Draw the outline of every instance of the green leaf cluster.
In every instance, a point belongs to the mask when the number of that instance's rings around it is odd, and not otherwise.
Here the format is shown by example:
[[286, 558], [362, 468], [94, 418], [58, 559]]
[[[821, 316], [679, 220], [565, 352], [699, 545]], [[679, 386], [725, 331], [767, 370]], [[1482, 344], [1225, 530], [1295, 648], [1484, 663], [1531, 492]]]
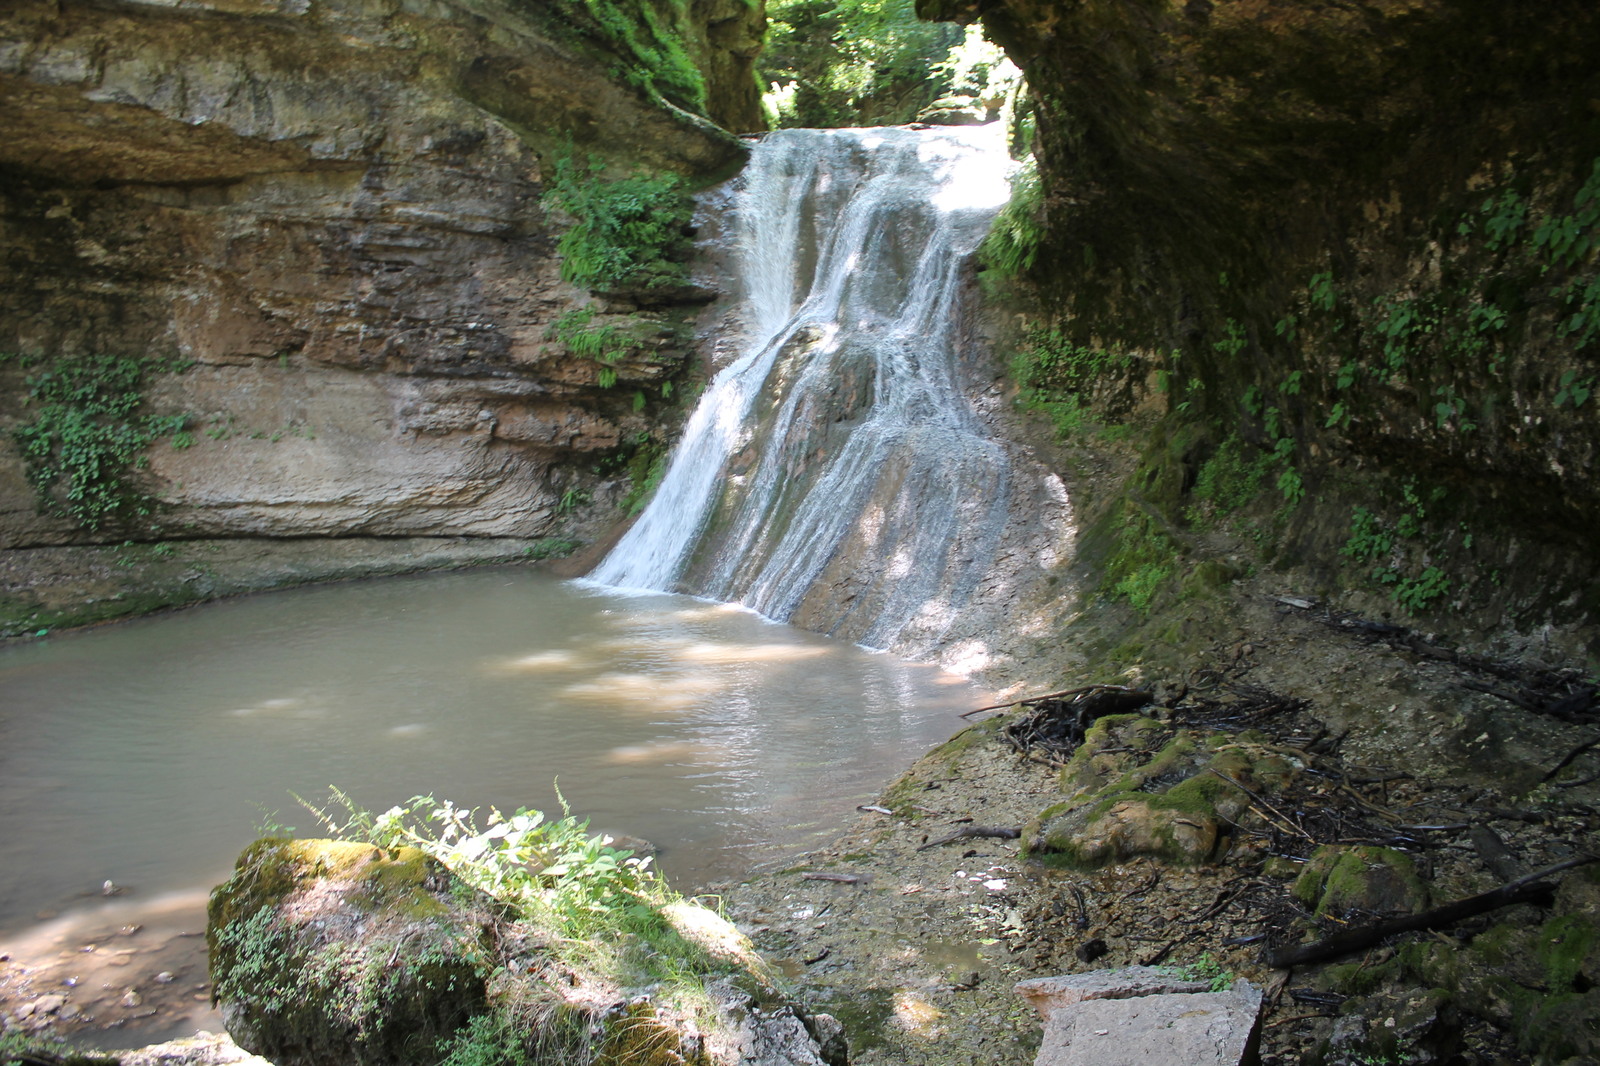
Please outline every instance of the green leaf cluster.
[[48, 360], [17, 357], [23, 366], [39, 368], [25, 379], [32, 418], [12, 433], [25, 463], [26, 474], [44, 510], [68, 517], [94, 532], [111, 522], [149, 513], [152, 501], [132, 485], [131, 474], [147, 465], [146, 448], [159, 437], [181, 433], [189, 423], [189, 416], [143, 413], [145, 380], [151, 371], [170, 372], [184, 368], [173, 362], [104, 354], [66, 355]]
[[424, 795], [375, 815], [355, 805], [345, 793], [332, 789], [334, 813], [300, 800], [336, 838], [370, 843], [388, 849], [411, 845], [436, 859], [466, 883], [525, 915], [549, 918], [574, 935], [596, 920], [649, 916], [651, 902], [667, 900], [666, 889], [649, 865], [650, 860], [611, 846], [611, 837], [589, 834], [588, 823], [569, 814], [551, 821], [540, 811], [522, 807], [508, 816], [493, 807], [480, 827], [476, 811]]
[[526, 6], [542, 9], [552, 5], [556, 14], [591, 38], [597, 38], [619, 60], [614, 74], [652, 97], [700, 114], [705, 114], [707, 95], [705, 75], [691, 54], [689, 42], [693, 35], [689, 0], [552, 0], [521, 0]]
[[587, 165], [579, 163], [570, 149], [554, 155], [542, 204], [570, 215], [574, 222], [557, 243], [563, 279], [596, 293], [626, 289], [648, 291], [684, 283], [690, 243], [688, 227], [693, 207], [681, 180], [673, 175], [639, 175], [613, 180], [603, 178], [604, 162], [592, 155]]
[[[907, 123], [950, 88], [957, 69], [949, 64], [951, 52], [966, 41], [966, 32], [951, 24], [918, 20], [913, 0], [768, 0], [768, 39], [759, 65], [760, 78], [774, 89], [766, 96], [776, 125], [787, 127], [831, 127]], [[970, 80], [975, 72], [962, 70]]]
[[1043, 190], [1035, 157], [1028, 155], [1011, 178], [1012, 194], [1006, 205], [997, 213], [979, 251], [979, 257], [987, 271], [992, 271], [1005, 281], [1022, 277], [1033, 267], [1046, 237]]

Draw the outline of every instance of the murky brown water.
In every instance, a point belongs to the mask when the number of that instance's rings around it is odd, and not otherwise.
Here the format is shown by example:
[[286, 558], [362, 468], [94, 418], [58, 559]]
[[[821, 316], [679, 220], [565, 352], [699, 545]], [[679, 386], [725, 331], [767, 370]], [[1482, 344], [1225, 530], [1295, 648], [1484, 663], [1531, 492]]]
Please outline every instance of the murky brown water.
[[[526, 569], [501, 568], [278, 592], [0, 650], [0, 949], [52, 982], [79, 978], [69, 996], [105, 1021], [144, 1025], [119, 1042], [151, 1040], [210, 1018], [166, 1016], [180, 999], [205, 1008], [200, 941], [204, 896], [264, 821], [315, 829], [288, 792], [321, 798], [332, 783], [375, 810], [425, 792], [466, 805], [556, 808], [555, 786], [595, 828], [649, 839], [661, 848], [660, 864], [681, 888], [695, 888], [782, 858], [830, 831], [920, 752], [948, 736], [983, 696], [958, 678], [758, 619], [738, 609], [667, 595], [626, 597], [579, 588]], [[137, 1018], [157, 995], [166, 997], [162, 1016]], [[117, 1010], [129, 988], [142, 1003]], [[127, 891], [103, 897], [106, 880]], [[175, 979], [151, 986], [157, 971]]]

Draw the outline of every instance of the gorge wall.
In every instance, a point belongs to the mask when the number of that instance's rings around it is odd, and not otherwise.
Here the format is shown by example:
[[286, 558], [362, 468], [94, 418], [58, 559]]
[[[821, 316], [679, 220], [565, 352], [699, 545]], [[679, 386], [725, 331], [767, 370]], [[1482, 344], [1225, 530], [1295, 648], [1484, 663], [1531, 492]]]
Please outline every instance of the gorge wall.
[[[588, 494], [606, 490], [593, 471], [682, 418], [664, 395], [689, 363], [688, 323], [709, 294], [687, 284], [596, 297], [562, 280], [555, 243], [570, 221], [541, 203], [554, 157], [603, 158], [608, 178], [639, 171], [703, 181], [737, 167], [743, 147], [713, 120], [743, 128], [760, 119], [750, 66], [761, 35], [761, 11], [740, 0], [694, 4], [692, 100], [673, 100], [581, 5], [494, 0], [215, 0], [177, 5], [141, 0], [22, 0], [0, 15], [0, 246], [5, 275], [0, 304], [0, 398], [0, 548], [199, 536], [543, 536], [569, 529]], [[121, 513], [97, 529], [37, 509], [12, 432], [36, 413], [26, 383], [67, 358], [145, 360], [142, 410], [189, 416], [188, 431], [156, 440], [134, 482], [155, 504], [148, 514]], [[630, 331], [626, 356], [611, 367], [553, 337], [552, 323], [584, 303]]]
[[1466, 0], [1378, 0], [1330, 5], [1283, 0], [920, 0], [923, 17], [978, 20], [1024, 71], [1031, 89], [1037, 178], [1014, 208], [994, 259], [1013, 270], [1036, 333], [1020, 342], [1038, 398], [1088, 413], [1091, 421], [1140, 424], [1143, 451], [1127, 491], [1108, 501], [1082, 543], [1087, 558], [1149, 608], [1176, 594], [1210, 538], [1246, 515], [1276, 562], [1306, 566], [1323, 589], [1364, 589], [1387, 611], [1533, 625], [1592, 622], [1600, 597], [1593, 575], [1598, 403], [1589, 396], [1600, 369], [1600, 67], [1600, 18], [1585, 4], [1514, 5]]

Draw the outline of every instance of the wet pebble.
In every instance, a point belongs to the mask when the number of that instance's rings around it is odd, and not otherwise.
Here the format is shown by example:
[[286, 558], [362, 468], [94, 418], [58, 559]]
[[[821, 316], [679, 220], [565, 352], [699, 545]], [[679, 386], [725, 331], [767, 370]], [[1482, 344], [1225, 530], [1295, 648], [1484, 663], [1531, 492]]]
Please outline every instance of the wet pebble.
[[143, 1002], [142, 998], [135, 989], [129, 988], [121, 998], [120, 1005], [126, 1008], [132, 1008], [141, 1006]]
[[167, 971], [163, 971], [155, 975], [153, 979], [157, 984], [171, 984], [174, 980], [174, 975]]

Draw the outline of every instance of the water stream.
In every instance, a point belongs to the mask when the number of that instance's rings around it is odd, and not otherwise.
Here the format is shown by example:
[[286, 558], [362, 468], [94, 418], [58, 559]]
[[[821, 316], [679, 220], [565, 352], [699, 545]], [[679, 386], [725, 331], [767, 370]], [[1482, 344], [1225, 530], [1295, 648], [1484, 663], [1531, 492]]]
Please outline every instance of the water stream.
[[653, 503], [588, 582], [573, 586], [518, 568], [370, 582], [257, 596], [92, 632], [0, 649], [0, 946], [105, 1027], [102, 1044], [137, 1044], [213, 1019], [204, 1014], [203, 897], [263, 822], [316, 827], [287, 793], [318, 797], [333, 783], [375, 810], [425, 792], [466, 805], [556, 809], [556, 789], [598, 828], [655, 842], [662, 866], [682, 889], [749, 872], [828, 834], [913, 758], [950, 734], [981, 696], [959, 679], [767, 620], [777, 618], [877, 648], [935, 642], [989, 568], [1010, 508], [1012, 470], [964, 399], [960, 312], [963, 266], [1009, 191], [999, 129], [778, 131], [757, 147], [734, 204], [744, 290], [744, 353], [716, 377], [693, 414]]
[[[980, 696], [958, 678], [758, 618], [747, 610], [674, 595], [618, 595], [579, 587], [518, 567], [287, 590], [0, 649], [0, 950], [49, 971], [50, 984], [77, 978], [71, 1001], [101, 1021], [145, 1026], [105, 1034], [104, 1043], [137, 1043], [190, 1028], [205, 1008], [202, 940], [204, 896], [264, 821], [317, 830], [288, 791], [319, 799], [333, 783], [376, 810], [426, 792], [464, 804], [559, 809], [554, 786], [596, 828], [646, 839], [661, 847], [660, 864], [685, 890], [753, 871], [830, 835], [912, 758], [949, 735]], [[165, 993], [152, 978], [169, 972], [196, 1017], [137, 1017]], [[131, 1010], [118, 1005], [129, 987], [145, 1001]], [[101, 896], [107, 880], [126, 894]]]
[[747, 340], [743, 355], [718, 374], [695, 409], [650, 507], [596, 571], [592, 580], [608, 585], [682, 591], [747, 605], [761, 614], [878, 647], [902, 646], [909, 631], [935, 639], [989, 568], [1008, 512], [1011, 474], [1003, 448], [988, 437], [963, 395], [958, 324], [964, 264], [1009, 193], [1003, 130], [985, 127], [944, 129], [782, 130], [763, 138], [742, 177], [734, 204]]

